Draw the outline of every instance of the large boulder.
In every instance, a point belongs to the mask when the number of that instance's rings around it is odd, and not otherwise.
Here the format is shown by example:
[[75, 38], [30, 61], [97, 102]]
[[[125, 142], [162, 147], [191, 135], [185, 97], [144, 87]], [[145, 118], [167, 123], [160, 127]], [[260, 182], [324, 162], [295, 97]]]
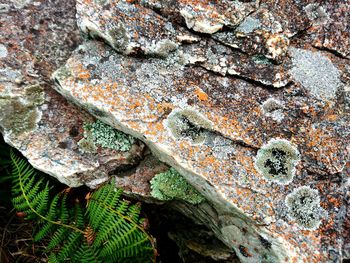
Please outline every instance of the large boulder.
[[[20, 150], [34, 166], [71, 186], [86, 184], [94, 187], [117, 173], [117, 185], [122, 186], [130, 193], [152, 201], [150, 182], [156, 174], [165, 172], [168, 168], [164, 163], [174, 168], [207, 199], [199, 204], [177, 203], [177, 209], [209, 227], [227, 246], [235, 251], [241, 262], [337, 262], [350, 257], [349, 210], [350, 142], [350, 76], [349, 51], [350, 1], [321, 4], [317, 1], [269, 1], [125, 0], [77, 0], [75, 18], [75, 1], [17, 1], [0, 6], [2, 29], [0, 82], [0, 127], [6, 141]], [[78, 27], [85, 34], [85, 41], [79, 36]], [[53, 87], [76, 106], [67, 102]], [[150, 156], [146, 144], [156, 158]], [[54, 70], [52, 77], [56, 85], [49, 79]]]
[[[331, 12], [335, 9], [309, 2], [286, 1], [277, 6], [272, 0], [259, 3], [223, 1], [219, 4], [180, 0], [176, 1], [78, 1], [78, 24], [84, 32], [104, 40], [109, 46], [97, 41], [88, 41], [82, 44], [54, 75], [57, 91], [104, 122], [145, 142], [158, 158], [176, 169], [214, 205], [219, 220], [211, 226], [223, 241], [234, 249], [242, 262], [324, 262], [341, 260], [348, 250], [346, 245], [348, 234], [346, 218], [348, 209], [345, 197], [349, 186], [349, 68], [346, 50], [349, 46], [347, 41], [320, 45], [315, 43], [326, 39], [321, 28], [340, 20], [347, 25], [349, 20]], [[338, 26], [329, 26], [336, 36], [340, 35]], [[343, 4], [342, 9], [349, 9], [349, 4]]]
[[85, 154], [79, 147], [78, 142], [83, 138], [84, 124], [94, 123], [94, 118], [82, 110], [69, 103], [52, 88], [53, 83], [50, 79], [52, 72], [64, 63], [82, 39], [77, 28], [75, 14], [75, 0], [67, 1], [11, 1], [11, 3], [0, 4], [1, 43], [0, 48], [0, 129], [7, 143], [19, 149], [34, 167], [55, 177], [60, 181], [70, 186], [77, 186], [85, 184], [94, 187], [109, 179], [109, 174], [116, 170], [135, 165], [140, 161], [145, 147], [143, 143], [135, 141], [134, 145], [126, 151], [116, 151], [112, 149], [98, 147], [99, 155]]

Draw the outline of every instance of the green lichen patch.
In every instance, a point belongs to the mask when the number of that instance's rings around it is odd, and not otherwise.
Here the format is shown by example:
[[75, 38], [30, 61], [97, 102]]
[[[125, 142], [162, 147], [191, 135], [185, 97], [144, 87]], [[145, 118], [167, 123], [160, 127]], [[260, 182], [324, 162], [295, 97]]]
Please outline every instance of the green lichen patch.
[[120, 151], [128, 151], [131, 149], [132, 145], [135, 141], [135, 138], [122, 132], [115, 129], [99, 120], [95, 121], [97, 122], [92, 123], [88, 123], [84, 124], [84, 138], [78, 142], [79, 147], [82, 152], [87, 152], [92, 153], [96, 152], [98, 146], [115, 150]]
[[154, 177], [151, 181], [151, 189], [152, 187], [151, 195], [156, 198], [160, 200], [167, 200], [180, 199], [188, 202], [192, 204], [198, 204], [205, 200], [205, 198], [182, 177], [174, 168], [170, 168], [168, 171], [159, 174]]
[[299, 157], [299, 153], [296, 147], [292, 145], [289, 141], [282, 139], [271, 139], [268, 143], [259, 149], [256, 157], [255, 166], [257, 170], [266, 180], [274, 182], [281, 184], [286, 184], [290, 183], [293, 179], [295, 174], [295, 167], [300, 158]]
[[89, 137], [90, 138], [85, 138], [81, 139], [78, 143], [78, 146], [81, 152], [86, 153], [96, 153], [97, 151], [97, 147], [92, 139]]
[[2, 128], [7, 131], [12, 135], [17, 136], [25, 132], [31, 131], [31, 130], [35, 129], [37, 121], [40, 116], [40, 114], [35, 106], [29, 106], [24, 104], [18, 99], [8, 99], [0, 98], [0, 109], [1, 107], [0, 115], [0, 120]]
[[318, 191], [307, 186], [303, 186], [296, 189], [291, 193], [287, 195], [285, 202], [287, 207], [289, 211], [289, 216], [301, 227], [299, 228], [310, 230], [314, 230], [318, 228], [321, 222], [322, 215], [324, 214], [324, 211], [320, 205], [320, 197]]
[[41, 115], [37, 107], [38, 106], [44, 103], [44, 93], [42, 87], [39, 85], [30, 85], [32, 86], [25, 87], [23, 96], [19, 97], [3, 96], [0, 97], [0, 120], [2, 128], [7, 131], [10, 135], [17, 136], [25, 132], [28, 132], [34, 130], [36, 126], [36, 123], [40, 120]]
[[173, 136], [177, 139], [188, 139], [194, 144], [198, 144], [204, 142], [209, 129], [210, 131], [212, 127], [212, 123], [199, 113], [193, 110], [189, 109], [185, 109], [183, 110], [176, 110], [171, 113], [168, 117], [167, 122], [167, 126], [171, 132]]
[[45, 95], [41, 86], [37, 84], [33, 85], [32, 85], [25, 88], [25, 94], [27, 101], [34, 105], [40, 105], [44, 103], [45, 99]]

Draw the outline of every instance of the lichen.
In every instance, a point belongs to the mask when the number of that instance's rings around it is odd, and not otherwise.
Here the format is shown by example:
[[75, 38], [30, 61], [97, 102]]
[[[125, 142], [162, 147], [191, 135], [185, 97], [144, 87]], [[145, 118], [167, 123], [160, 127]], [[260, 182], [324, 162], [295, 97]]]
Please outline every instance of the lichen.
[[32, 105], [40, 105], [44, 103], [45, 99], [45, 95], [43, 91], [43, 88], [38, 84], [34, 84], [36, 85], [31, 85], [25, 88], [25, 92], [26, 100], [30, 101]]
[[194, 144], [198, 144], [204, 142], [207, 135], [207, 131], [212, 129], [212, 123], [199, 113], [191, 109], [185, 109], [183, 110], [174, 110], [168, 117], [167, 122], [167, 126], [171, 132], [173, 136], [177, 139], [188, 139]]
[[156, 175], [151, 181], [151, 189], [152, 187], [151, 195], [156, 198], [160, 200], [167, 200], [180, 199], [188, 202], [192, 204], [199, 204], [206, 199], [194, 188], [173, 168], [171, 168], [165, 172]]
[[272, 139], [258, 151], [255, 162], [255, 166], [257, 170], [266, 180], [274, 182], [281, 184], [286, 184], [290, 183], [293, 179], [295, 174], [295, 167], [300, 158], [299, 157], [299, 153], [296, 147], [292, 145], [289, 141], [282, 139]]
[[40, 119], [40, 114], [36, 107], [23, 104], [19, 99], [6, 99], [0, 98], [0, 109], [1, 107], [0, 116], [1, 126], [12, 135], [17, 136], [25, 132], [28, 132], [35, 129], [37, 121]]
[[337, 67], [335, 67], [331, 60], [320, 52], [314, 52], [307, 50], [292, 48], [291, 47], [290, 52], [292, 59], [293, 67], [290, 71], [291, 76], [304, 87], [309, 90], [311, 94], [318, 98], [323, 99], [331, 99], [335, 97], [337, 92], [338, 88], [342, 87], [342, 83], [340, 79], [340, 73]]
[[82, 152], [88, 152], [92, 153], [96, 152], [96, 147], [99, 146], [119, 151], [128, 151], [131, 149], [132, 145], [135, 141], [134, 137], [133, 137], [115, 129], [99, 120], [95, 121], [97, 122], [91, 123], [84, 123], [84, 138], [78, 142], [79, 147]]
[[78, 143], [79, 150], [84, 153], [96, 153], [97, 149], [97, 147], [93, 140], [89, 137], [90, 138], [85, 138], [81, 139]]
[[321, 222], [322, 215], [324, 214], [324, 211], [320, 205], [320, 197], [318, 191], [307, 186], [303, 186], [294, 190], [292, 193], [288, 194], [285, 200], [286, 205], [289, 211], [289, 216], [301, 227], [299, 228], [310, 230], [314, 230], [318, 228]]
[[41, 119], [41, 113], [36, 106], [43, 104], [45, 99], [43, 90], [40, 85], [32, 85], [24, 88], [24, 92], [23, 96], [17, 98], [9, 96], [0, 96], [0, 120], [2, 128], [7, 131], [10, 136], [17, 136], [23, 133], [32, 131], [36, 128], [36, 124]]
[[240, 23], [236, 30], [236, 31], [241, 32], [247, 34], [252, 32], [257, 29], [261, 26], [261, 24], [260, 20], [253, 17], [248, 17]]

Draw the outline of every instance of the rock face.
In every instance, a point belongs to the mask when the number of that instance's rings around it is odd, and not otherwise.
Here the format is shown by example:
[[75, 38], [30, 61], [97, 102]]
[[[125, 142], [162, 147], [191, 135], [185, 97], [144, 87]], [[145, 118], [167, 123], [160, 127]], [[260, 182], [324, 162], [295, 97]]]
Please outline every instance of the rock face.
[[20, 150], [33, 166], [57, 178], [62, 182], [71, 186], [78, 186], [84, 184], [94, 187], [108, 179], [108, 175], [118, 169], [136, 164], [141, 157], [145, 147], [141, 142], [137, 142], [129, 151], [114, 151], [110, 149], [98, 148], [99, 155], [84, 154], [77, 144], [83, 137], [84, 123], [93, 123], [94, 119], [87, 113], [69, 103], [53, 90], [50, 78], [53, 71], [63, 64], [81, 40], [75, 18], [75, 1], [71, 1], [13, 1], [9, 4], [1, 4], [0, 9], [1, 38], [0, 51], [0, 127], [6, 142]]
[[[207, 202], [194, 207], [192, 216], [209, 226], [224, 243], [235, 251], [241, 262], [337, 262], [350, 257], [349, 209], [350, 145], [350, 76], [349, 53], [350, 1], [321, 4], [317, 1], [238, 1], [176, 0], [172, 1], [144, 0], [119, 1], [99, 0], [89, 1], [77, 0], [77, 25], [83, 32], [96, 40], [83, 40], [76, 50], [66, 42], [60, 43], [64, 37], [74, 37], [74, 43], [81, 41], [75, 27], [74, 11], [68, 3], [61, 3], [62, 12], [67, 18], [44, 12], [47, 19], [59, 19], [53, 24], [32, 14], [49, 3], [37, 5], [30, 3], [19, 11], [16, 3], [10, 6], [3, 22], [8, 43], [0, 46], [0, 59], [6, 62], [3, 72], [5, 81], [0, 88], [1, 124], [6, 140], [21, 150], [34, 166], [51, 174], [70, 185], [88, 184], [95, 185], [94, 179], [102, 181], [122, 165], [135, 165], [142, 154], [145, 143], [156, 157], [176, 169], [206, 198]], [[88, 136], [83, 136], [84, 123], [93, 123], [94, 119], [80, 109], [69, 104], [51, 89], [52, 84], [45, 82], [44, 93], [39, 89], [40, 83], [33, 82], [30, 71], [37, 56], [45, 54], [49, 44], [43, 40], [54, 39], [52, 35], [56, 36], [56, 53], [47, 61], [39, 59], [38, 69], [43, 81], [70, 55], [66, 63], [53, 74], [56, 91], [104, 123], [138, 139], [129, 152], [119, 152], [116, 158], [115, 150], [98, 148], [97, 152], [80, 151], [78, 142], [87, 147]], [[132, 171], [124, 171], [118, 182], [132, 192], [146, 196], [150, 194], [149, 182], [156, 173], [163, 172], [167, 167], [155, 161], [153, 165], [141, 164]], [[20, 25], [25, 19], [40, 27], [33, 33]], [[25, 125], [19, 125], [18, 119], [26, 120]], [[74, 125], [77, 135], [69, 134]], [[19, 76], [25, 76], [29, 80], [20, 81]], [[15, 111], [16, 117], [12, 120], [9, 115]], [[59, 123], [65, 124], [61, 133]], [[129, 183], [139, 177], [138, 183]], [[67, 147], [59, 147], [61, 142]]]

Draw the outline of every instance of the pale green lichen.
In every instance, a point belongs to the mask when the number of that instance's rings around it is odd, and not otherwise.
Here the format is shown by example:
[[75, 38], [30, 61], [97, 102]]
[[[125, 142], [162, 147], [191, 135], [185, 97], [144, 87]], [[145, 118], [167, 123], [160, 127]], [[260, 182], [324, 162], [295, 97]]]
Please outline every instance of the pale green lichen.
[[90, 138], [85, 138], [81, 139], [78, 143], [78, 146], [81, 152], [86, 153], [96, 153], [97, 151], [97, 147], [92, 139], [89, 137]]
[[167, 122], [167, 126], [171, 132], [173, 136], [177, 139], [188, 139], [194, 144], [198, 144], [203, 142], [207, 136], [208, 130], [212, 130], [212, 123], [199, 113], [191, 109], [186, 109], [182, 110], [174, 110], [168, 117]]
[[182, 177], [174, 168], [171, 168], [165, 172], [156, 175], [151, 181], [151, 195], [156, 198], [160, 200], [169, 200], [178, 199], [186, 201], [192, 204], [198, 204], [205, 200], [205, 198]]
[[257, 154], [255, 162], [255, 167], [258, 172], [263, 175], [266, 180], [274, 182], [281, 184], [286, 184], [290, 183], [293, 179], [295, 174], [295, 167], [299, 159], [299, 153], [296, 147], [292, 145], [289, 141], [282, 139], [271, 139], [267, 144], [260, 148]]
[[285, 202], [288, 208], [291, 219], [295, 220], [298, 225], [303, 229], [312, 230], [316, 229], [320, 226], [322, 216], [325, 212], [320, 205], [320, 197], [318, 191], [307, 186], [303, 186], [296, 189], [291, 193], [287, 195]]
[[41, 86], [36, 84], [24, 88], [25, 92], [22, 97], [0, 96], [0, 120], [2, 128], [7, 131], [11, 135], [17, 136], [23, 133], [32, 131], [36, 128], [37, 122], [41, 119], [41, 114], [37, 107], [44, 103], [44, 99], [45, 99], [43, 90]]
[[95, 121], [97, 122], [91, 123], [84, 123], [84, 138], [78, 142], [79, 147], [82, 152], [88, 152], [92, 153], [96, 152], [98, 146], [115, 150], [120, 151], [128, 151], [131, 149], [132, 145], [135, 141], [134, 137], [133, 137], [115, 129], [99, 120]]

